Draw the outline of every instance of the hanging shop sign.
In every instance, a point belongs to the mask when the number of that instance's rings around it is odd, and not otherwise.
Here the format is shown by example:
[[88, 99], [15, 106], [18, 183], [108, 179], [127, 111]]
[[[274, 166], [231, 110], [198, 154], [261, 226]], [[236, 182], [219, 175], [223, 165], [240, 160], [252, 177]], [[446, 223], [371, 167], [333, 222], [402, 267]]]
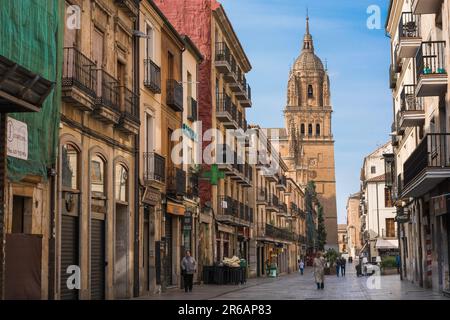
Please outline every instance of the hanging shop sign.
[[185, 206], [183, 205], [172, 202], [168, 202], [167, 205], [167, 210], [166, 208], [167, 213], [180, 216], [184, 216], [185, 212]]
[[197, 137], [197, 133], [191, 128], [188, 125], [183, 123], [182, 127], [182, 131], [185, 136], [192, 140], [196, 142], [198, 138]]
[[7, 122], [7, 156], [8, 156], [24, 160], [28, 160], [28, 131], [27, 124], [12, 118], [8, 117]]
[[161, 196], [160, 194], [157, 190], [150, 188], [146, 188], [144, 192], [143, 198], [142, 202], [149, 205], [154, 206], [158, 205], [158, 202], [159, 204], [161, 200]]
[[450, 194], [445, 194], [431, 199], [431, 208], [433, 213], [437, 216], [443, 215], [448, 213], [450, 206]]
[[184, 215], [184, 219], [183, 228], [185, 231], [191, 231], [192, 229], [192, 212], [188, 210], [186, 210]]

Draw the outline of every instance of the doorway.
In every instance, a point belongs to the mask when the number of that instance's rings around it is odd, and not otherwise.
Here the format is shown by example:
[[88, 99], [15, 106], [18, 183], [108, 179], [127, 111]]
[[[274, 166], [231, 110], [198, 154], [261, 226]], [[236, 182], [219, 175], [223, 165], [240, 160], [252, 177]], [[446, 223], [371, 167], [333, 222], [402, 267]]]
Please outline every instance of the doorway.
[[115, 254], [114, 283], [115, 297], [120, 299], [127, 298], [128, 294], [128, 206], [122, 204], [116, 203], [115, 230]]

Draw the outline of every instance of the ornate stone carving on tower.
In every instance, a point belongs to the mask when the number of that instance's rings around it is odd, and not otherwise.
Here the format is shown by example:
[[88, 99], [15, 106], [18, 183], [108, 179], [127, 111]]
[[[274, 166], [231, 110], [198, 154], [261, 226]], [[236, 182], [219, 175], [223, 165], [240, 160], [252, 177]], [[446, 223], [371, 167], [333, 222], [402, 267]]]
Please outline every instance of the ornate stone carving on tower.
[[289, 173], [292, 178], [296, 179], [299, 184], [303, 185], [310, 180], [314, 180], [319, 199], [323, 205], [327, 235], [327, 247], [337, 248], [338, 241], [337, 236], [337, 217], [335, 176], [334, 143], [332, 131], [332, 110], [330, 98], [330, 84], [328, 74], [321, 60], [315, 53], [313, 39], [309, 29], [309, 17], [306, 17], [306, 30], [300, 55], [296, 60], [289, 74], [287, 93], [287, 105], [285, 109], [285, 122], [287, 137], [280, 139], [281, 143], [287, 143], [287, 154], [282, 155], [289, 167]]

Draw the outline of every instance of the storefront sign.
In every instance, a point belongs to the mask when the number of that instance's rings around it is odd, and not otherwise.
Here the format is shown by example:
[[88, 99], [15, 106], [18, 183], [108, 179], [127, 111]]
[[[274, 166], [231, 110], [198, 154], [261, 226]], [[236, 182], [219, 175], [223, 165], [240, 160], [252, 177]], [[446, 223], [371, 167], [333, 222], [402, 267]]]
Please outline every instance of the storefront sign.
[[9, 117], [7, 119], [7, 156], [8, 156], [24, 160], [28, 160], [28, 131], [27, 124]]
[[167, 210], [166, 208], [167, 213], [180, 216], [184, 216], [185, 212], [185, 208], [183, 205], [171, 202], [168, 202], [167, 205]]
[[432, 198], [431, 201], [432, 206], [431, 207], [433, 213], [437, 216], [442, 215], [447, 213], [450, 207], [450, 194], [445, 194], [447, 195], [443, 195], [436, 197]]
[[144, 192], [143, 198], [142, 202], [146, 204], [154, 206], [158, 205], [159, 202], [160, 204], [161, 198], [160, 193], [156, 190], [150, 188], [146, 188]]
[[197, 133], [191, 128], [186, 124], [183, 124], [182, 126], [182, 130], [183, 134], [189, 138], [194, 141], [197, 141]]
[[184, 215], [184, 220], [183, 229], [186, 231], [191, 231], [192, 229], [192, 215], [191, 211], [187, 210]]

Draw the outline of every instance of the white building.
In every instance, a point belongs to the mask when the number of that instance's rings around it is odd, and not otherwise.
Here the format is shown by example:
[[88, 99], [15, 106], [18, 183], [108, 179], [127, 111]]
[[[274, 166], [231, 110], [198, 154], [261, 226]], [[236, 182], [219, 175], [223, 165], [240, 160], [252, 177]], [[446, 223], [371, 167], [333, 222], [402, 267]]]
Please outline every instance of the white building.
[[361, 170], [361, 230], [364, 243], [361, 253], [369, 258], [369, 261], [375, 261], [377, 256], [383, 256], [398, 250], [398, 245], [396, 225], [395, 221], [396, 211], [391, 200], [389, 189], [386, 189], [385, 178], [385, 171], [383, 154], [387, 154], [392, 153], [392, 147], [390, 142], [378, 148], [364, 159], [363, 166]]

